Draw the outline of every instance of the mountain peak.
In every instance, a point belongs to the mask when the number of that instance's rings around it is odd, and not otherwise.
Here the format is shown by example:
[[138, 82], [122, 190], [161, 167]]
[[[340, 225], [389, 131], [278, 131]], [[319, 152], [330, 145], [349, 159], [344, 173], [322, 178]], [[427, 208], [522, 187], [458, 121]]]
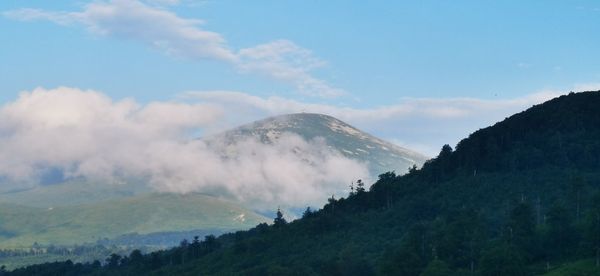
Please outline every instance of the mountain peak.
[[349, 158], [368, 163], [370, 174], [377, 175], [389, 171], [395, 171], [400, 174], [406, 172], [408, 168], [414, 165], [421, 166], [428, 158], [416, 152], [393, 144], [378, 138], [336, 118], [329, 115], [314, 113], [293, 113], [271, 117], [250, 123], [218, 135], [219, 139], [224, 139], [229, 142], [234, 142], [249, 137], [253, 137], [265, 143], [272, 143], [285, 133], [290, 133], [298, 135], [307, 141], [319, 137], [323, 138], [329, 147], [334, 149]]

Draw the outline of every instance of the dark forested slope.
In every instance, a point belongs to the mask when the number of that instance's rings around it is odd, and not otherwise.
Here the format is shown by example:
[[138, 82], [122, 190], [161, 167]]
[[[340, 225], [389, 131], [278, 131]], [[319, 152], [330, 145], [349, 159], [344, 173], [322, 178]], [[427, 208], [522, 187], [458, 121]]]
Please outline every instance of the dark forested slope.
[[397, 176], [393, 173], [382, 174], [367, 192], [359, 185], [346, 198], [332, 199], [321, 209], [315, 212], [307, 210], [302, 219], [287, 224], [282, 218], [276, 218], [273, 225], [262, 224], [250, 230], [183, 243], [180, 247], [147, 255], [136, 252], [127, 257], [113, 256], [108, 258], [106, 265], [59, 263], [39, 265], [13, 271], [15, 275], [87, 273], [105, 274], [278, 275], [532, 275], [549, 273], [553, 275], [600, 275], [600, 120], [600, 92], [583, 92], [560, 97], [526, 110], [490, 127], [477, 131], [459, 143], [454, 151], [449, 145], [443, 147], [438, 157], [429, 161], [420, 170], [412, 169], [408, 175]]

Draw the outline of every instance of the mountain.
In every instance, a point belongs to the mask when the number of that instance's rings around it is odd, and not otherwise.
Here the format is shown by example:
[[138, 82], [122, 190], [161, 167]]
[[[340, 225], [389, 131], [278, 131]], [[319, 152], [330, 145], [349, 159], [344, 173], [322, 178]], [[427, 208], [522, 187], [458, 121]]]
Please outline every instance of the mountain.
[[426, 162], [422, 168], [401, 176], [390, 173], [382, 174], [368, 191], [358, 191], [344, 198], [332, 199], [320, 210], [305, 212], [302, 219], [287, 223], [278, 218], [273, 225], [261, 224], [254, 228], [142, 256], [131, 256], [121, 261], [116, 256], [104, 267], [55, 263], [35, 266], [15, 271], [15, 275], [57, 271], [73, 273], [204, 275], [600, 275], [600, 107], [600, 91], [568, 94], [530, 108], [490, 127], [476, 131], [458, 144], [455, 150], [445, 144], [437, 157]]
[[405, 173], [409, 167], [414, 165], [421, 166], [428, 158], [414, 151], [400, 147], [364, 132], [342, 121], [328, 115], [308, 113], [299, 113], [276, 116], [268, 118], [238, 127], [207, 139], [209, 142], [217, 140], [232, 144], [238, 141], [249, 138], [255, 138], [265, 143], [272, 143], [285, 133], [290, 133], [298, 135], [307, 141], [317, 138], [323, 138], [329, 147], [338, 151], [348, 158], [367, 163], [372, 176], [376, 176], [387, 171], [395, 171], [400, 174]]

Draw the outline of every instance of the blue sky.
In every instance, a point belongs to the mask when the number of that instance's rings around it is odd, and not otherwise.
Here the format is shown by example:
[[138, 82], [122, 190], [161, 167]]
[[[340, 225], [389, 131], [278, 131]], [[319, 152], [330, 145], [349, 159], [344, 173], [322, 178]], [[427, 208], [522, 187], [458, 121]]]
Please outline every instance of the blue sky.
[[117, 1], [0, 1], [0, 103], [16, 102], [19, 91], [30, 91], [37, 87], [52, 89], [63, 86], [98, 91], [116, 101], [132, 97], [140, 104], [177, 101], [210, 103], [240, 115], [217, 122], [216, 129], [279, 113], [306, 111], [329, 113], [379, 136], [432, 155], [445, 143], [454, 144], [469, 133], [534, 104], [571, 90], [600, 89], [600, 4], [596, 1], [252, 1], [195, 1], [191, 0]]

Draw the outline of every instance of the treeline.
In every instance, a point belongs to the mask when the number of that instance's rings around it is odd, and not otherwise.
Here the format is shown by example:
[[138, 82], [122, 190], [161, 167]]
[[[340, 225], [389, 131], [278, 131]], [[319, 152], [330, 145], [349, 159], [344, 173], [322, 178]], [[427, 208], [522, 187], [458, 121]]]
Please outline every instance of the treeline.
[[205, 229], [201, 230], [170, 232], [161, 232], [146, 234], [131, 233], [110, 239], [105, 238], [99, 239], [94, 243], [87, 243], [79, 245], [67, 245], [39, 244], [36, 242], [32, 245], [28, 247], [12, 248], [4, 248], [0, 249], [0, 264], [10, 268], [15, 268], [36, 263], [70, 259], [75, 262], [92, 262], [97, 259], [102, 263], [106, 257], [113, 253], [126, 256], [135, 249], [139, 249], [143, 253], [174, 247], [180, 244], [179, 242], [186, 238], [196, 236], [204, 236], [211, 235], [215, 233], [225, 233], [226, 229]]
[[[482, 207], [476, 208], [465, 202], [456, 206], [445, 198], [433, 198], [427, 202], [403, 200], [392, 195], [387, 202], [375, 191], [383, 185], [410, 177], [387, 173], [381, 175], [378, 182], [367, 192], [361, 182], [347, 198], [331, 198], [322, 210], [314, 211], [307, 207], [301, 220], [287, 223], [279, 211], [272, 225], [261, 224], [250, 230], [227, 234], [220, 237], [208, 236], [202, 241], [196, 236], [191, 242], [184, 240], [175, 248], [143, 254], [137, 249], [127, 255], [111, 254], [101, 262], [78, 264], [68, 262], [41, 265], [15, 270], [16, 276], [59, 272], [66, 275], [98, 273], [115, 274], [201, 274], [239, 273], [249, 275], [284, 275], [307, 274], [334, 275], [531, 275], [551, 272], [562, 264], [582, 259], [592, 259], [595, 264], [581, 269], [600, 274], [600, 197], [597, 174], [594, 181], [580, 177], [573, 177], [567, 186], [581, 188], [582, 193], [572, 192], [574, 201], [558, 198], [550, 204], [539, 199], [521, 194], [508, 200], [498, 216]], [[411, 177], [417, 177], [414, 170]], [[504, 216], [499, 222], [494, 220]]]
[[102, 254], [107, 252], [111, 252], [122, 251], [123, 248], [112, 247], [108, 247], [100, 245], [86, 245], [64, 246], [51, 245], [45, 246], [41, 246], [36, 243], [29, 248], [0, 249], [0, 258], [11, 257], [16, 257], [35, 256], [47, 254], [66, 256], [72, 256], [95, 255], [99, 253]]
[[92, 262], [80, 263], [74, 263], [70, 260], [62, 262], [58, 262], [35, 265], [17, 269], [11, 272], [11, 274], [20, 275], [73, 275], [92, 274], [96, 273], [103, 274], [107, 273], [121, 274], [140, 273], [155, 270], [165, 266], [174, 266], [186, 264], [218, 249], [220, 244], [214, 235], [208, 235], [202, 241], [196, 235], [190, 243], [188, 240], [182, 240], [179, 246], [173, 248], [168, 250], [160, 250], [147, 254], [143, 254], [141, 250], [136, 249], [127, 254], [109, 253], [103, 261], [97, 260]]
[[150, 252], [158, 249], [153, 247], [139, 246], [134, 247], [128, 246], [106, 246], [98, 244], [89, 244], [68, 246], [48, 245], [41, 245], [36, 243], [32, 246], [27, 248], [0, 249], [0, 266], [4, 266], [5, 270], [12, 269], [39, 263], [48, 262], [65, 261], [69, 260], [82, 263], [91, 262], [98, 260], [103, 260], [111, 254], [127, 255], [133, 250], [137, 249], [141, 252]]

